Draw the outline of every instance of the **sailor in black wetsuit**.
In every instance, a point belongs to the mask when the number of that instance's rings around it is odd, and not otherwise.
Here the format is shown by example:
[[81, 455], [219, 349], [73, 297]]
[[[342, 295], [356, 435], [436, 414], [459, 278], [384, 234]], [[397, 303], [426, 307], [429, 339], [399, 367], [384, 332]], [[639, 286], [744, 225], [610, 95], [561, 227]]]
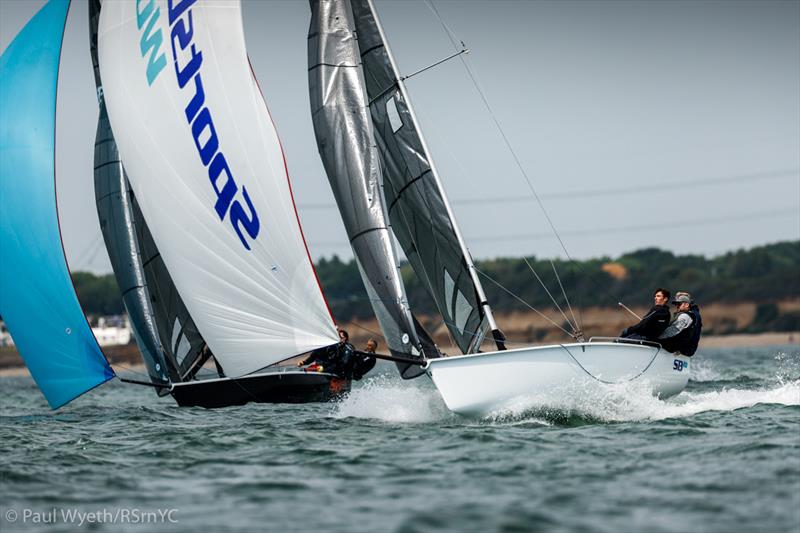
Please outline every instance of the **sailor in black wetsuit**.
[[317, 371], [330, 373], [342, 377], [349, 377], [352, 360], [355, 349], [349, 342], [349, 334], [343, 329], [338, 330], [340, 340], [338, 344], [318, 349], [314, 351], [305, 359], [299, 362], [298, 366], [310, 365], [315, 362], [318, 366]]
[[702, 319], [697, 305], [693, 302], [689, 293], [683, 292], [678, 292], [673, 300], [673, 304], [677, 306], [677, 313], [673, 321], [659, 337], [658, 341], [666, 351], [689, 356], [694, 355], [698, 346], [702, 328]]
[[668, 305], [670, 296], [670, 291], [659, 287], [654, 293], [654, 305], [645, 315], [640, 322], [624, 330], [619, 337], [635, 340], [643, 340], [656, 341], [661, 334], [669, 325], [671, 317]]
[[376, 364], [376, 358], [370, 354], [375, 354], [378, 344], [376, 340], [371, 337], [367, 342], [365, 350], [362, 352], [355, 352], [352, 361], [351, 369], [352, 379], [359, 380], [373, 368]]

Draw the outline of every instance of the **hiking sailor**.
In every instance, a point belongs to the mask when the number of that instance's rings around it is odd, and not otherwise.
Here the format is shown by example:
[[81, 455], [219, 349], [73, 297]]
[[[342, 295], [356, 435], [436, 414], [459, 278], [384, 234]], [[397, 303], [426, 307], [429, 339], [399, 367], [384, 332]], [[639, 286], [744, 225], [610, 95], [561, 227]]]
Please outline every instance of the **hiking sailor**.
[[698, 306], [694, 304], [689, 293], [683, 292], [677, 292], [672, 302], [677, 308], [677, 313], [674, 319], [659, 337], [658, 341], [664, 349], [670, 352], [691, 356], [696, 352], [702, 328], [702, 321]]
[[370, 338], [367, 342], [366, 347], [364, 351], [356, 351], [352, 359], [351, 371], [352, 379], [359, 380], [366, 374], [376, 365], [376, 359], [374, 355], [378, 346], [378, 342], [374, 338]]
[[641, 320], [640, 322], [623, 330], [619, 337], [635, 340], [643, 340], [656, 341], [659, 337], [669, 325], [671, 316], [668, 305], [670, 296], [670, 291], [662, 288], [657, 288], [653, 294], [654, 300], [654, 304]]
[[338, 327], [339, 343], [315, 350], [306, 358], [298, 362], [296, 366], [302, 366], [309, 365], [306, 370], [321, 372], [326, 372], [340, 376], [344, 376], [349, 373], [349, 369], [355, 348], [349, 342], [349, 333], [345, 330]]

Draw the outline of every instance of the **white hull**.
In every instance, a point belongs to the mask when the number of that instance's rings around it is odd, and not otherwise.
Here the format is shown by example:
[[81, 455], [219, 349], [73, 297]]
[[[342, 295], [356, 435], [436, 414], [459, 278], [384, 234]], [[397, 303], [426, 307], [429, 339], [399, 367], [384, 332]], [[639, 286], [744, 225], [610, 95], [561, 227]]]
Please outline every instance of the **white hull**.
[[435, 359], [430, 360], [426, 369], [450, 410], [464, 415], [481, 415], [498, 411], [534, 394], [540, 397], [561, 390], [637, 382], [651, 388], [654, 395], [664, 398], [678, 394], [686, 387], [689, 377], [689, 357], [670, 353], [653, 346], [607, 342], [590, 342], [536, 347]]

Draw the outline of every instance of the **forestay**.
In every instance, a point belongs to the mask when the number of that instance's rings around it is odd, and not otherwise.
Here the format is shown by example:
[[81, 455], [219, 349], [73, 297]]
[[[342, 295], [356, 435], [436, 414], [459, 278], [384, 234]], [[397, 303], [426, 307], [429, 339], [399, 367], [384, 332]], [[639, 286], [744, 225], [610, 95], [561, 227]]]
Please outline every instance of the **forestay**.
[[383, 38], [369, 0], [350, 0], [363, 67], [366, 89], [382, 169], [385, 198], [392, 229], [414, 270], [433, 299], [449, 330], [462, 352], [467, 353], [477, 351], [489, 325], [483, 305], [482, 290], [470, 271], [471, 259], [461, 242], [430, 159]]
[[239, 2], [223, 1], [106, 2], [102, 8], [99, 33], [99, 60], [109, 117], [132, 188], [157, 247], [188, 310], [213, 353], [231, 377], [247, 374], [286, 358], [337, 342], [338, 336], [312, 267], [297, 217], [281, 146], [246, 57]]
[[52, 407], [56, 408], [115, 376], [93, 336], [75, 293], [63, 252], [57, 215], [55, 183], [55, 116], [59, 61], [63, 34], [69, 2], [65, 0], [52, 0], [41, 9], [9, 45], [0, 59], [0, 222], [0, 312], [32, 376]]
[[[360, 62], [358, 41], [354, 37], [354, 21], [348, 2], [311, 0], [312, 14], [308, 37], [309, 89], [312, 116], [319, 152], [334, 193], [369, 298], [392, 354], [407, 356], [424, 352], [429, 356], [436, 356], [431, 344], [426, 350], [420, 342], [407, 300], [386, 215], [381, 183], [381, 174]], [[405, 364], [403, 370], [411, 370]]]

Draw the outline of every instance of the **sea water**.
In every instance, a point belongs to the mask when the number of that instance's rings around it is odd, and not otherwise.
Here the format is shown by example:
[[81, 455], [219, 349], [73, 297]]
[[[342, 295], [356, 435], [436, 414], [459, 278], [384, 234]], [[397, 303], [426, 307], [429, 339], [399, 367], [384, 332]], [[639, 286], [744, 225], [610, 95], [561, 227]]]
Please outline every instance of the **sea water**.
[[338, 404], [252, 405], [224, 409], [178, 408], [169, 397], [158, 399], [151, 389], [113, 382], [52, 413], [29, 377], [0, 378], [0, 531], [226, 531], [230, 530], [407, 532], [424, 531], [756, 531], [795, 532], [800, 530], [800, 347], [773, 347], [702, 350], [692, 359], [692, 378], [685, 392], [664, 402], [635, 387], [610, 387], [606, 390], [572, 391], [557, 399], [529, 396], [483, 418], [465, 418], [448, 411], [427, 377], [409, 382], [398, 380], [390, 366], [380, 366]]

